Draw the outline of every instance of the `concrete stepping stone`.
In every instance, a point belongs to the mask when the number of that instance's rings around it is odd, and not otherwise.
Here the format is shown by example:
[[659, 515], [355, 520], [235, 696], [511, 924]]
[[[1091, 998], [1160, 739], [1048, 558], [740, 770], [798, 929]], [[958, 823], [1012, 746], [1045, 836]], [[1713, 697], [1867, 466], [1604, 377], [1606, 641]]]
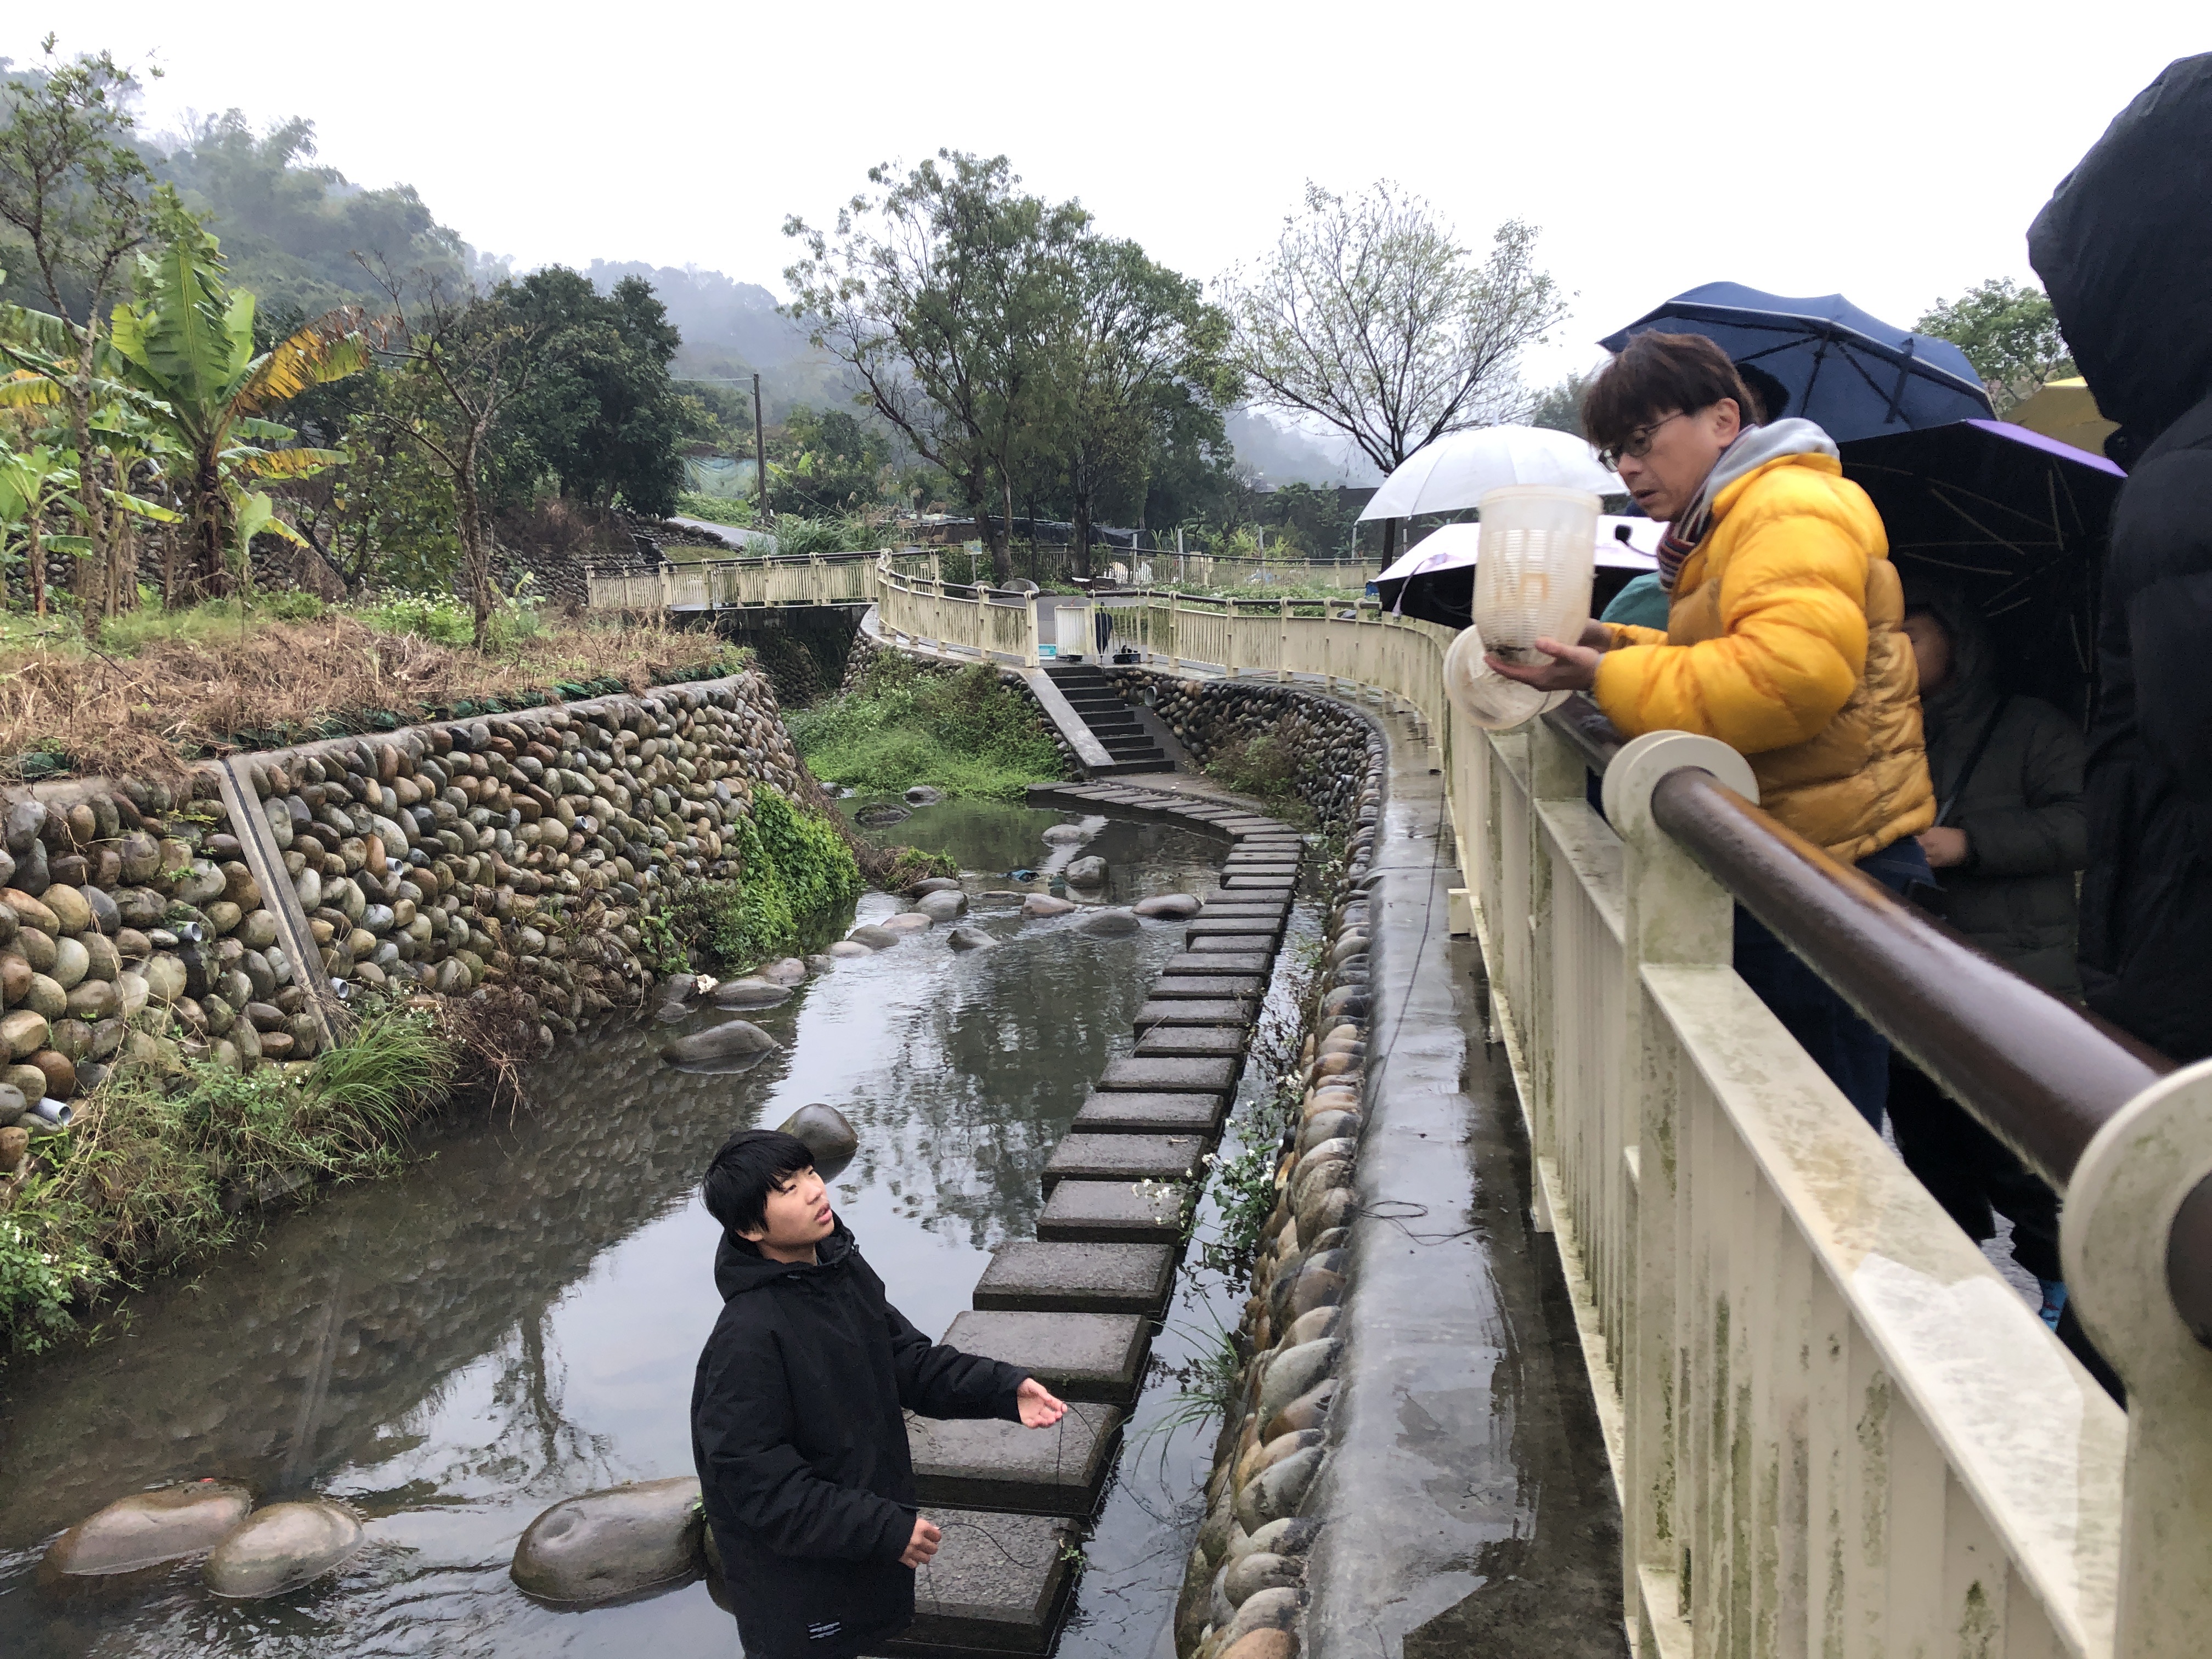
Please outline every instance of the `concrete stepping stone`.
[[1187, 1025], [1162, 1027], [1140, 1035], [1133, 1054], [1139, 1058], [1165, 1058], [1239, 1056], [1244, 1053], [1249, 1033], [1243, 1024], [1202, 1026]]
[[1248, 881], [1263, 879], [1277, 881], [1286, 885], [1294, 882], [1297, 873], [1297, 866], [1273, 862], [1240, 864], [1231, 861], [1223, 866], [1223, 877], [1225, 884], [1236, 884]]
[[937, 1420], [906, 1414], [918, 1499], [923, 1506], [947, 1505], [1056, 1516], [1085, 1516], [1094, 1510], [1118, 1444], [1124, 1413], [1113, 1405], [1074, 1403], [1059, 1424], [1041, 1431], [1000, 1420]]
[[1039, 1216], [1036, 1229], [1040, 1241], [1085, 1243], [1146, 1242], [1176, 1243], [1181, 1242], [1188, 1189], [1182, 1186], [1148, 1186], [1141, 1182], [1065, 1180], [1055, 1185]]
[[945, 1531], [938, 1555], [916, 1573], [915, 1617], [904, 1636], [879, 1645], [884, 1659], [939, 1659], [976, 1651], [1042, 1656], [1049, 1651], [1073, 1589], [1073, 1568], [1062, 1553], [1074, 1533], [1066, 1519], [994, 1511], [970, 1511], [933, 1516]]
[[1281, 917], [1203, 916], [1188, 923], [1187, 937], [1241, 937], [1271, 940], [1282, 931], [1283, 921]]
[[1071, 1126], [1075, 1133], [1107, 1134], [1129, 1133], [1191, 1133], [1211, 1140], [1218, 1137], [1227, 1110], [1227, 1098], [1221, 1094], [1120, 1091], [1092, 1093], [1079, 1110]]
[[971, 1301], [978, 1310], [1011, 1311], [1156, 1313], [1164, 1306], [1172, 1286], [1174, 1255], [1168, 1245], [1151, 1243], [1084, 1243], [1012, 1241], [998, 1248], [975, 1288]]
[[1241, 975], [1216, 972], [1217, 964], [1209, 962], [1202, 972], [1188, 974], [1176, 972], [1164, 974], [1156, 981], [1149, 994], [1149, 1000], [1212, 999], [1229, 996], [1256, 1000], [1265, 989], [1266, 981], [1262, 972]]
[[1223, 892], [1203, 902], [1198, 919], [1254, 919], [1281, 921], [1286, 919], [1291, 907], [1288, 896], [1274, 897], [1256, 895], [1236, 896]]
[[1024, 1312], [970, 1310], [956, 1316], [942, 1340], [963, 1352], [993, 1358], [1028, 1370], [1051, 1390], [1066, 1400], [1123, 1405], [1134, 1401], [1150, 1341], [1150, 1321], [1143, 1316], [1100, 1313]]
[[1217, 951], [1192, 951], [1170, 957], [1163, 966], [1164, 974], [1175, 976], [1208, 975], [1265, 975], [1272, 964], [1270, 952]]
[[1232, 1093], [1240, 1066], [1237, 1060], [1220, 1058], [1172, 1059], [1144, 1059], [1130, 1056], [1110, 1061], [1097, 1080], [1097, 1089], [1106, 1091]]
[[1259, 877], [1243, 877], [1230, 875], [1224, 878], [1224, 890], [1237, 893], [1254, 892], [1279, 894], [1286, 897], [1293, 891], [1293, 884], [1286, 878], [1274, 876]]
[[1140, 1036], [1156, 1027], [1184, 1025], [1209, 1026], [1252, 1024], [1256, 1017], [1254, 1004], [1241, 999], [1169, 1000], [1146, 1001], [1139, 1010], [1133, 1024]]
[[1041, 1176], [1043, 1189], [1048, 1194], [1060, 1181], [1069, 1178], [1136, 1181], [1176, 1182], [1194, 1178], [1206, 1141], [1196, 1135], [1087, 1133], [1068, 1136], [1054, 1149]]
[[1195, 954], [1224, 954], [1260, 953], [1263, 957], [1273, 953], [1274, 935], [1242, 933], [1231, 934], [1199, 934], [1186, 940], [1187, 951]]

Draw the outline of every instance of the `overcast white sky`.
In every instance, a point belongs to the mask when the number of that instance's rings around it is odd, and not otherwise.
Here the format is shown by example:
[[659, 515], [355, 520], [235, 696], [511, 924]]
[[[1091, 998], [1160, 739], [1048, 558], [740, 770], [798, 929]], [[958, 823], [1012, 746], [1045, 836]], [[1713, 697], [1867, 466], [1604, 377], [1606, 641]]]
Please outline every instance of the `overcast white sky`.
[[406, 180], [471, 243], [528, 265], [604, 258], [712, 267], [781, 290], [787, 213], [826, 220], [876, 160], [920, 157], [942, 146], [1007, 153], [1033, 189], [1080, 198], [1106, 226], [1190, 274], [1207, 277], [1266, 247], [1308, 178], [1347, 191], [1386, 176], [1429, 197], [1478, 246], [1500, 218], [1522, 215], [1543, 227], [1542, 257], [1577, 301], [1559, 343], [1529, 368], [1540, 378], [1601, 356], [1589, 342], [1681, 289], [1722, 277], [1790, 295], [1841, 291], [1880, 316], [1908, 325], [1926, 304], [1991, 274], [2027, 276], [2023, 234], [2040, 203], [2115, 112], [2172, 58], [2212, 47], [2212, 11], [2201, 3], [1776, 3], [1238, 4], [1128, 0], [1085, 7], [939, 0], [937, 3], [501, 5], [473, 3], [284, 10], [239, 27], [214, 27], [170, 3], [17, 4], [0, 21], [0, 54], [28, 61], [50, 27], [65, 50], [104, 46], [168, 71], [151, 89], [149, 125], [235, 105], [260, 125], [298, 112], [317, 122], [322, 160], [372, 186]]

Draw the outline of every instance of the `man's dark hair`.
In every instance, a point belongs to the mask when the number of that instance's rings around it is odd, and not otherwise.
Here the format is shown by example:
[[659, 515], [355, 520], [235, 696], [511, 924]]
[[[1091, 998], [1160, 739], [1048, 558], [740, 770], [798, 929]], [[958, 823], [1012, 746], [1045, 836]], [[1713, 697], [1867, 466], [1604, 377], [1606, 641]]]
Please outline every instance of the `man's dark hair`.
[[1704, 335], [1646, 332], [1633, 336], [1621, 351], [1601, 369], [1584, 393], [1582, 420], [1589, 443], [1601, 449], [1621, 446], [1638, 429], [1676, 411], [1696, 412], [1727, 398], [1735, 400], [1744, 424], [1758, 424], [1766, 417], [1764, 404], [1751, 392], [1734, 362], [1716, 342]]
[[765, 1228], [765, 1206], [771, 1193], [786, 1181], [814, 1165], [816, 1154], [797, 1137], [777, 1130], [748, 1129], [733, 1133], [715, 1153], [703, 1182], [703, 1200], [710, 1213], [732, 1237]]

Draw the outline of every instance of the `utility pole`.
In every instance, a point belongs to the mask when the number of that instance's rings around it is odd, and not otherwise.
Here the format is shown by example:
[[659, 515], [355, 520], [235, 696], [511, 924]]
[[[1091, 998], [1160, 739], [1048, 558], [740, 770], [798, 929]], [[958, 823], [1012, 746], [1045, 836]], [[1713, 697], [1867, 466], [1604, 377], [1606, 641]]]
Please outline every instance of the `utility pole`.
[[764, 425], [761, 398], [761, 376], [756, 372], [752, 376], [753, 400], [755, 408], [757, 518], [764, 527], [768, 521], [768, 503], [764, 447]]

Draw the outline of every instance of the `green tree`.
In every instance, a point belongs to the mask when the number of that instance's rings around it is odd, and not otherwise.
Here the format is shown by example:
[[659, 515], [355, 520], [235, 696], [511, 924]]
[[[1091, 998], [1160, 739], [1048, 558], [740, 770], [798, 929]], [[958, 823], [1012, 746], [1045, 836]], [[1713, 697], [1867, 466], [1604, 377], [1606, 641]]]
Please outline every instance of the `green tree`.
[[1571, 372], [1554, 384], [1534, 394], [1522, 419], [1525, 424], [1585, 436], [1581, 413], [1583, 399], [1594, 375]]
[[2001, 277], [1985, 280], [1954, 300], [1940, 301], [1915, 323], [1916, 331], [1947, 339], [1964, 350], [1980, 376], [2000, 417], [2051, 380], [2071, 377], [2076, 371], [2050, 301], [2039, 289]]
[[[48, 374], [58, 390], [76, 465], [81, 515], [100, 547], [112, 505], [105, 487], [112, 482], [91, 433], [96, 405], [106, 394], [99, 368], [106, 312], [132, 256], [149, 236], [155, 222], [154, 179], [130, 137], [135, 125], [127, 104], [137, 84], [135, 76], [106, 52], [63, 61], [50, 34], [43, 40], [44, 68], [9, 78], [0, 89], [0, 233], [14, 248], [0, 247], [0, 264], [23, 263], [49, 308], [50, 323], [33, 325], [12, 307], [7, 331], [37, 354], [32, 362], [16, 356], [15, 366]], [[135, 599], [136, 585], [91, 558], [78, 565], [88, 626]]]
[[544, 471], [555, 476], [562, 496], [605, 507], [618, 500], [633, 510], [658, 517], [673, 511], [682, 483], [680, 445], [692, 422], [668, 371], [681, 339], [649, 283], [635, 276], [623, 277], [603, 296], [581, 273], [555, 265], [500, 286], [495, 296], [532, 340], [530, 385], [509, 400], [501, 422], [504, 493], [510, 500]]
[[386, 267], [379, 276], [392, 303], [395, 319], [383, 356], [393, 372], [391, 396], [367, 416], [382, 434], [407, 442], [452, 488], [461, 577], [472, 611], [474, 645], [484, 647], [495, 602], [489, 511], [498, 485], [495, 439], [507, 402], [529, 394], [544, 326], [519, 316], [502, 287], [488, 294], [452, 290], [433, 278], [412, 292]]
[[[1234, 270], [1217, 286], [1235, 326], [1230, 362], [1249, 382], [1256, 404], [1316, 416], [1342, 430], [1385, 475], [1443, 433], [1504, 419], [1520, 399], [1516, 366], [1522, 350], [1542, 341], [1566, 312], [1563, 296], [1534, 260], [1537, 228], [1517, 220], [1498, 227], [1487, 258], [1480, 261], [1425, 202], [1384, 180], [1351, 201], [1308, 183], [1304, 214], [1288, 218], [1275, 247], [1254, 267]], [[1394, 550], [1395, 524], [1385, 524], [1385, 558]]]
[[885, 434], [848, 410], [799, 408], [793, 410], [778, 432], [769, 434], [769, 500], [773, 511], [813, 518], [865, 510], [878, 504], [888, 486], [891, 459], [890, 445]]
[[989, 544], [995, 580], [1011, 581], [1013, 496], [1030, 462], [1030, 447], [1049, 398], [1048, 344], [1070, 283], [1070, 253], [1089, 216], [1073, 202], [1054, 206], [1021, 191], [1005, 156], [986, 160], [948, 149], [901, 178], [889, 163], [869, 170], [872, 195], [857, 196], [839, 212], [832, 232], [816, 231], [794, 216], [784, 228], [806, 251], [784, 274], [796, 297], [787, 313], [808, 325], [811, 340], [855, 370], [874, 409], [909, 441], [921, 459], [943, 471], [965, 498]]
[[1135, 242], [1085, 234], [1076, 240], [1068, 260], [1070, 280], [1047, 342], [1051, 396], [1042, 445], [1065, 490], [1073, 525], [1073, 545], [1078, 574], [1089, 575], [1092, 528], [1103, 500], [1114, 494], [1135, 503], [1141, 517], [1149, 473], [1182, 406], [1194, 401], [1218, 408], [1237, 394], [1236, 378], [1223, 361], [1229, 331], [1225, 315], [1203, 301], [1200, 285], [1151, 260]]

